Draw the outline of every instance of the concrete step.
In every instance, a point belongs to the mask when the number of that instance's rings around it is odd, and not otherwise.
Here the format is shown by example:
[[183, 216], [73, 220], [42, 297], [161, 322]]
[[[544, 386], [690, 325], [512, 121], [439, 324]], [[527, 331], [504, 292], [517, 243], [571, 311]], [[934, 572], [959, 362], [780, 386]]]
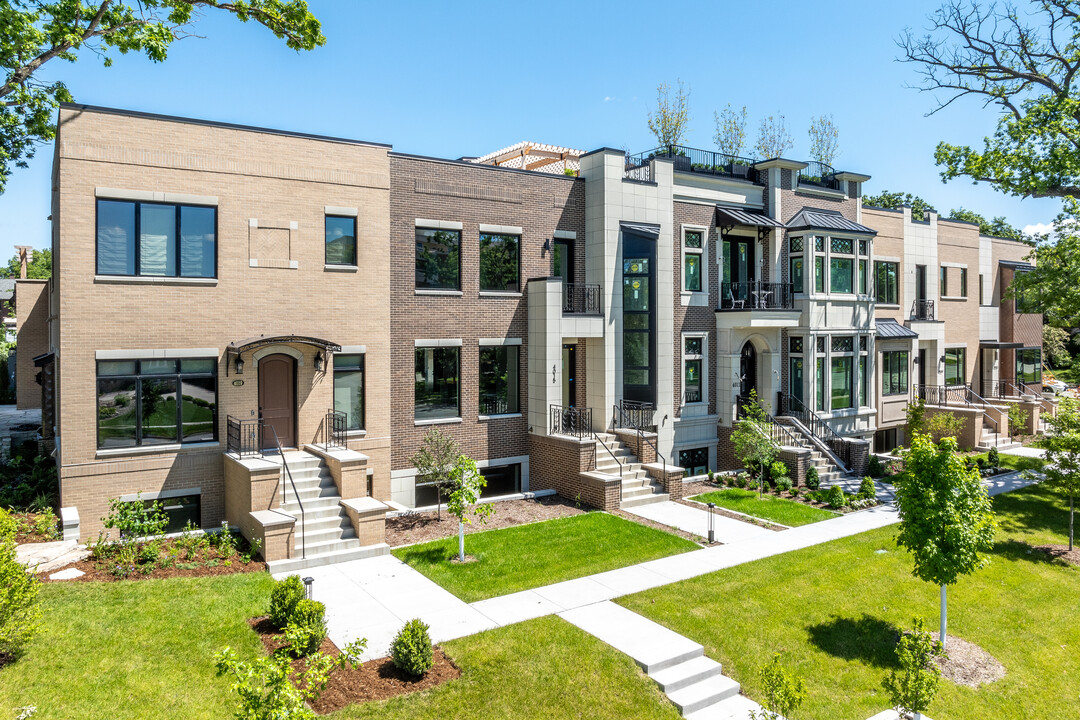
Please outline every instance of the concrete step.
[[667, 693], [669, 698], [680, 710], [685, 716], [739, 694], [740, 690], [740, 684], [732, 679], [722, 675], [710, 677], [678, 690]]
[[[735, 695], [708, 706], [702, 709], [686, 715], [687, 720], [746, 720], [751, 712], [759, 713], [762, 709], [759, 704], [742, 695]], [[895, 717], [896, 713], [890, 711], [890, 719]]]
[[334, 527], [313, 529], [310, 525], [302, 530], [298, 525], [296, 542], [298, 548], [302, 539], [309, 550], [315, 547], [321, 547], [327, 543], [356, 539], [355, 530], [350, 526], [340, 526]]
[[629, 499], [646, 496], [651, 496], [659, 494], [663, 494], [663, 490], [659, 486], [651, 485], [645, 485], [637, 487], [628, 487], [624, 486], [622, 490], [622, 498], [624, 502]]
[[608, 600], [559, 613], [559, 616], [631, 657], [646, 673], [651, 674], [703, 655], [703, 646]]
[[[309, 512], [305, 516], [304, 526], [307, 533], [330, 529], [340, 529], [352, 526], [347, 516], [340, 513], [327, 513], [319, 517], [315, 517]], [[299, 517], [297, 517], [297, 523], [296, 528], [297, 532], [301, 532], [301, 526]]]
[[[297, 558], [267, 562], [268, 570], [271, 574], [286, 573], [292, 573], [309, 568], [390, 554], [390, 547], [384, 543], [367, 546], [360, 546], [357, 540], [355, 544], [343, 550], [324, 553], [313, 553], [309, 547], [306, 559], [299, 557], [299, 549]], [[316, 598], [319, 590], [316, 588]]]
[[[309, 557], [315, 555], [322, 555], [361, 546], [353, 531], [349, 530], [349, 537], [307, 539], [305, 546], [306, 552]], [[301, 550], [301, 538], [298, 535], [295, 547], [298, 554]]]
[[691, 659], [677, 665], [654, 672], [650, 675], [665, 693], [669, 693], [685, 688], [698, 682], [722, 674], [721, 664], [703, 655]]
[[[312, 511], [339, 508], [340, 496], [321, 496], [321, 497], [305, 499], [301, 498], [304, 510], [310, 518]], [[290, 492], [286, 501], [281, 504], [280, 509], [291, 514], [296, 514], [300, 512], [300, 508], [291, 492]]]
[[643, 505], [666, 501], [670, 499], [669, 493], [655, 493], [648, 495], [644, 495], [627, 499], [620, 503], [620, 508], [635, 507]]

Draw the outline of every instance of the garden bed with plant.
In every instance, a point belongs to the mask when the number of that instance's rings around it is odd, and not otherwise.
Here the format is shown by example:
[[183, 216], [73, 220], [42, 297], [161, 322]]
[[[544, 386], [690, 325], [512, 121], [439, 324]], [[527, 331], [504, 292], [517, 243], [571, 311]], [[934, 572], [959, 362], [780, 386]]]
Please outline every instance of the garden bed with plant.
[[0, 534], [9, 535], [18, 544], [52, 542], [60, 539], [60, 533], [58, 527], [58, 520], [50, 507], [42, 512], [27, 512], [9, 511], [0, 509]]
[[733, 488], [727, 488], [693, 496], [690, 500], [706, 504], [712, 503], [719, 507], [789, 527], [795, 527], [838, 517], [835, 512], [814, 507], [784, 497], [780, 494], [759, 493], [755, 491]]
[[[781, 514], [800, 525], [875, 506], [879, 504], [873, 479], [868, 476], [863, 478], [857, 493], [846, 492], [839, 484], [821, 488], [816, 468], [812, 467], [807, 471], [804, 486], [795, 486], [788, 474], [789, 470], [784, 463], [775, 460], [764, 470], [753, 473], [747, 472], [711, 474], [712, 483], [718, 490], [714, 499], [706, 500], [697, 497], [691, 498], [700, 502], [713, 502], [725, 508], [789, 526], [796, 526], [781, 519]], [[785, 507], [785, 502], [828, 514], [824, 515]], [[758, 514], [747, 509], [751, 507], [766, 514]]]
[[[494, 507], [498, 508], [485, 524], [471, 524], [465, 527], [466, 534], [487, 530], [507, 528], [535, 522], [577, 515], [588, 512], [588, 508], [556, 495], [532, 499], [497, 502]], [[458, 518], [450, 513], [443, 507], [441, 513], [435, 510], [419, 512], [413, 512], [386, 519], [386, 542], [393, 548], [456, 536], [458, 532]]]

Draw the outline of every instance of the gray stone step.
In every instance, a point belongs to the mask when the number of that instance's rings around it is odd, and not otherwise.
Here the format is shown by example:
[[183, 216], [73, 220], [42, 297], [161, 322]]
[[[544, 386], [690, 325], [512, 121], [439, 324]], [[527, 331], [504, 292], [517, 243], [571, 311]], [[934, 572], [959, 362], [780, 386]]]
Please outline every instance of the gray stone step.
[[652, 493], [654, 494], [644, 495], [627, 499], [620, 503], [620, 508], [634, 507], [659, 502], [663, 502], [671, 499], [668, 493]]
[[[290, 559], [268, 562], [268, 571], [272, 574], [296, 572], [308, 568], [390, 554], [390, 547], [384, 543], [367, 546], [360, 546], [356, 540], [356, 544], [345, 549], [321, 554], [311, 552], [309, 548], [306, 559], [298, 557]], [[315, 591], [316, 600], [318, 598], [318, 589], [316, 586]]]
[[669, 698], [680, 710], [685, 716], [739, 694], [740, 690], [740, 684], [734, 680], [722, 675], [704, 679], [681, 689], [667, 693]]
[[[697, 711], [686, 715], [687, 720], [747, 720], [751, 711], [758, 713], [762, 710], [761, 706], [743, 695], [735, 695]], [[896, 716], [895, 711], [889, 711], [889, 720], [894, 720]]]
[[722, 668], [721, 664], [703, 655], [688, 660], [674, 666], [654, 672], [650, 676], [665, 693], [670, 693], [684, 688], [706, 679], [722, 674]]
[[340, 525], [336, 527], [322, 528], [314, 528], [308, 526], [302, 530], [298, 525], [296, 541], [298, 548], [301, 540], [306, 541], [306, 547], [310, 550], [316, 547], [321, 547], [328, 543], [356, 539], [356, 534], [353, 528]]

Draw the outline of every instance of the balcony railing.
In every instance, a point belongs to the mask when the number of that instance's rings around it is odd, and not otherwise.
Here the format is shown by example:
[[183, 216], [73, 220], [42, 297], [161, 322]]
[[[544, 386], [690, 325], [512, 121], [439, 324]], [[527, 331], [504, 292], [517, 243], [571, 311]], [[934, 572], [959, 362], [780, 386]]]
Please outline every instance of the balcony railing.
[[549, 412], [549, 433], [554, 434], [570, 435], [581, 439], [592, 435], [592, 408], [569, 407], [551, 404]]
[[684, 404], [701, 403], [702, 401], [702, 392], [700, 388], [686, 389], [684, 395]]
[[935, 321], [935, 301], [931, 300], [914, 300], [911, 310], [911, 319], [918, 321]]
[[227, 416], [227, 452], [234, 453], [240, 457], [261, 456], [262, 446], [261, 438], [262, 432], [262, 422], [259, 418], [241, 419], [231, 416]]
[[599, 285], [566, 283], [563, 289], [563, 314], [603, 315], [601, 289]]
[[516, 413], [516, 409], [511, 410], [509, 405], [508, 398], [504, 396], [492, 395], [480, 396], [479, 405], [479, 414], [484, 416], [501, 415]]
[[719, 310], [784, 309], [794, 309], [794, 301], [793, 286], [789, 283], [765, 283], [754, 281], [737, 283], [721, 283]]
[[327, 450], [333, 447], [347, 449], [347, 413], [330, 409], [326, 414], [324, 423], [324, 445]]
[[643, 182], [651, 182], [652, 178], [651, 173], [651, 167], [648, 156], [644, 154], [634, 155], [627, 154], [625, 158], [624, 173], [624, 179]]
[[652, 158], [667, 158], [672, 159], [675, 171], [705, 174], [722, 177], [756, 181], [756, 173], [753, 166], [755, 161], [750, 158], [730, 155], [678, 145], [668, 145], [627, 157], [627, 172], [624, 176], [630, 179], [650, 179], [652, 178], [632, 177], [629, 173], [631, 168], [648, 167]]
[[809, 161], [807, 167], [799, 171], [798, 178], [799, 185], [811, 185], [824, 188], [837, 190], [841, 189], [840, 181], [835, 178], [835, 171], [830, 165], [816, 161]]

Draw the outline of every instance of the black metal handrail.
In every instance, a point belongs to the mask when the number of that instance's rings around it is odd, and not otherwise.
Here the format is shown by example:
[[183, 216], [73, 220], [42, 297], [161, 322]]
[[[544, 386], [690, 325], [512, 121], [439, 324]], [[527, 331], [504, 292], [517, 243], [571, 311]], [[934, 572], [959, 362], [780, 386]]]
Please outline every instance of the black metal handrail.
[[667, 467], [665, 457], [658, 451], [658, 444], [649, 439], [645, 430], [654, 426], [653, 419], [655, 408], [651, 403], [625, 400], [613, 407], [613, 426], [633, 429], [637, 434], [641, 443], [646, 443], [652, 447], [657, 458], [663, 467]]
[[794, 303], [793, 285], [789, 283], [768, 283], [755, 281], [720, 284], [719, 310], [774, 309], [794, 309]]
[[666, 145], [628, 157], [628, 163], [647, 164], [652, 158], [667, 158], [672, 160], [675, 171], [707, 174], [716, 176], [756, 181], [757, 177], [754, 167], [755, 159], [679, 145]]
[[915, 300], [912, 305], [911, 312], [911, 319], [918, 321], [935, 321], [935, 300]]
[[240, 457], [256, 456], [261, 455], [261, 422], [258, 418], [248, 419], [242, 419], [227, 415], [227, 452], [235, 453]]
[[849, 451], [843, 437], [834, 430], [819, 416], [795, 396], [781, 392], [779, 398], [780, 404], [779, 415], [788, 416], [798, 420], [813, 436], [827, 447], [845, 464], [850, 465]]
[[324, 431], [324, 447], [328, 450], [332, 447], [347, 448], [347, 413], [331, 409], [327, 411], [325, 418]]
[[565, 283], [563, 291], [563, 305], [562, 310], [564, 314], [603, 315], [602, 295], [600, 285], [596, 284], [585, 284]]
[[[624, 469], [622, 463], [619, 459], [598, 434], [593, 432], [591, 436], [598, 444], [604, 448], [619, 467], [619, 474], [620, 480], [623, 476]], [[594, 451], [592, 462], [592, 470], [595, 471], [597, 466], [596, 455]], [[620, 503], [623, 498], [623, 488], [620, 486]]]
[[570, 435], [580, 439], [589, 436], [593, 433], [592, 418], [592, 408], [567, 407], [558, 405], [551, 405], [549, 409], [549, 433], [554, 434]]
[[274, 426], [272, 423], [266, 423], [264, 427], [268, 427], [273, 435], [276, 448], [286, 474], [300, 510], [301, 518], [301, 539], [302, 559], [306, 559], [306, 513], [296, 487], [282, 447]]
[[826, 188], [839, 190], [841, 188], [840, 181], [835, 178], [836, 173], [832, 166], [822, 162], [816, 161], [807, 161], [807, 167], [799, 171], [798, 176], [798, 181], [800, 185], [812, 185]]
[[[802, 447], [803, 443], [785, 426], [777, 422], [775, 418], [765, 410], [759, 399], [758, 404], [764, 415], [765, 424], [771, 427], [766, 432], [770, 440], [778, 444], [783, 444], [785, 440], [788, 446]], [[751, 403], [751, 398], [747, 395], [736, 395], [736, 420], [747, 419], [749, 415], [745, 407]]]

